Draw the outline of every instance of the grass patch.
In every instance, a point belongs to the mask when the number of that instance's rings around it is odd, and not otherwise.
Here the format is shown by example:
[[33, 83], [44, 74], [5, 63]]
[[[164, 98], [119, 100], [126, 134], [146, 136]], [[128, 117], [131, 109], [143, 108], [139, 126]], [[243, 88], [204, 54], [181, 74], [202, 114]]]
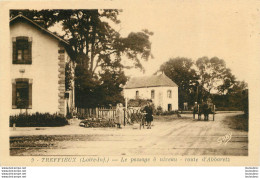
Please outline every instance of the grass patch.
[[241, 115], [229, 116], [231, 117], [226, 117], [225, 120], [222, 121], [229, 126], [229, 128], [235, 129], [239, 130], [248, 131], [248, 117], [244, 114], [239, 114]]

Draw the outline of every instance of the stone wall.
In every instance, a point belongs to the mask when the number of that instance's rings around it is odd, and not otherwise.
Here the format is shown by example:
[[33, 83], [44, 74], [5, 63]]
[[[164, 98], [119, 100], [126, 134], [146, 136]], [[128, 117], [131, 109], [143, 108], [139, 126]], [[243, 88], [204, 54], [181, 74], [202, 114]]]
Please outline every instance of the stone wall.
[[59, 78], [58, 81], [59, 86], [58, 89], [59, 90], [58, 94], [59, 100], [58, 98], [59, 107], [58, 105], [59, 110], [59, 114], [65, 115], [65, 64], [65, 50], [64, 48], [60, 43], [59, 47], [59, 51], [58, 49], [59, 57], [58, 55], [59, 64], [58, 62], [59, 67], [58, 72], [59, 72], [58, 77]]

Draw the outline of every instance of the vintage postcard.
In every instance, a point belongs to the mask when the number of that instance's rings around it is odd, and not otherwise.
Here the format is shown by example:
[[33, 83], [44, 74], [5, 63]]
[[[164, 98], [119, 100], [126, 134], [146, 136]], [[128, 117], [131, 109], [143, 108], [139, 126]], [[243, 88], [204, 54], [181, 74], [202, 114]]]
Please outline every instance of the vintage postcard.
[[260, 122], [259, 118], [260, 34], [260, 7], [258, 1], [155, 1], [76, 1], [52, 2], [44, 1], [20, 2], [9, 1], [1, 2], [1, 66], [1, 140], [1, 166], [259, 166]]

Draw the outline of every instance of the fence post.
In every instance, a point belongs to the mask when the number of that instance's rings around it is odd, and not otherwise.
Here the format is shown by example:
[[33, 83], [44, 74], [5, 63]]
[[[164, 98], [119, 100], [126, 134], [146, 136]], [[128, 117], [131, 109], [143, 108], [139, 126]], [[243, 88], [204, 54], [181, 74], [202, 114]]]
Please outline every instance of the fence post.
[[96, 118], [99, 118], [98, 113], [98, 108], [97, 107], [95, 108], [96, 114]]

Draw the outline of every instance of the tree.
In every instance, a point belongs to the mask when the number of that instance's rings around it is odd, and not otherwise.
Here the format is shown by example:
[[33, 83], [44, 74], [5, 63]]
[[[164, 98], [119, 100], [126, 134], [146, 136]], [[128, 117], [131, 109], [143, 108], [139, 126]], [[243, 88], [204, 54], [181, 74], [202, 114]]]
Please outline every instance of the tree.
[[161, 65], [160, 70], [161, 71], [162, 71], [179, 86], [179, 108], [183, 108], [183, 102], [187, 102], [191, 105], [193, 105], [196, 100], [197, 92], [197, 81], [198, 77], [195, 70], [193, 69], [193, 65], [194, 65], [191, 59], [178, 57], [176, 58], [172, 58], [168, 61]]
[[23, 10], [10, 10], [10, 19], [14, 18], [16, 16], [20, 14], [18, 13], [21, 13], [28, 18], [34, 21], [40, 25], [45, 28], [48, 28], [54, 25], [57, 21], [57, 15], [58, 11], [54, 10], [33, 10], [25, 9]]
[[[145, 30], [138, 32], [132, 32], [126, 37], [122, 37], [119, 32], [112, 27], [120, 23], [118, 16], [121, 11], [116, 9], [97, 9], [93, 10], [47, 10], [35, 11], [23, 10], [23, 13], [36, 21], [41, 22], [43, 26], [48, 27], [60, 22], [66, 35], [62, 36], [70, 42], [70, 52], [72, 59], [77, 65], [75, 69], [75, 79], [76, 95], [76, 107], [89, 105], [94, 106], [99, 104], [97, 98], [102, 93], [100, 85], [103, 83], [100, 74], [102, 74], [102, 70], [111, 71], [108, 73], [113, 73], [115, 70], [110, 67], [116, 68], [120, 71], [121, 69], [120, 75], [124, 76], [122, 70], [125, 66], [121, 64], [122, 57], [124, 56], [134, 62], [132, 67], [136, 67], [143, 69], [141, 62], [141, 60], [148, 60], [151, 56], [151, 43], [148, 38], [154, 33]], [[20, 10], [12, 10], [9, 17], [13, 17], [18, 14]], [[122, 83], [117, 83], [120, 87]]]
[[[226, 87], [230, 84], [228, 84], [231, 79], [229, 79], [233, 77], [230, 71], [230, 69], [227, 69], [226, 66], [225, 61], [216, 57], [210, 58], [210, 59], [207, 57], [201, 57], [203, 58], [199, 58], [196, 62], [196, 65], [198, 69], [198, 73], [200, 77], [200, 85], [204, 88], [210, 93], [211, 93], [212, 89], [216, 89], [214, 90], [221, 89], [223, 93], [223, 91], [227, 90], [227, 88]], [[223, 86], [218, 88], [219, 85], [223, 85]], [[225, 80], [226, 78], [226, 82]]]
[[232, 88], [230, 89], [228, 93], [230, 105], [234, 107], [236, 107], [243, 110], [244, 112], [244, 113], [248, 115], [248, 86], [246, 82], [242, 81], [236, 81]]
[[233, 86], [235, 85], [236, 79], [234, 75], [232, 74], [230, 69], [228, 68], [223, 72], [222, 77], [222, 84], [220, 84], [217, 88], [220, 94], [221, 93], [223, 95], [228, 93]]
[[122, 93], [123, 90], [122, 85], [125, 85], [127, 79], [122, 70], [114, 71], [106, 70], [100, 74], [101, 78], [101, 85], [100, 85], [103, 97], [102, 96], [101, 104], [106, 106], [110, 104], [112, 105], [116, 105], [118, 103], [124, 103], [124, 98], [121, 93]]

